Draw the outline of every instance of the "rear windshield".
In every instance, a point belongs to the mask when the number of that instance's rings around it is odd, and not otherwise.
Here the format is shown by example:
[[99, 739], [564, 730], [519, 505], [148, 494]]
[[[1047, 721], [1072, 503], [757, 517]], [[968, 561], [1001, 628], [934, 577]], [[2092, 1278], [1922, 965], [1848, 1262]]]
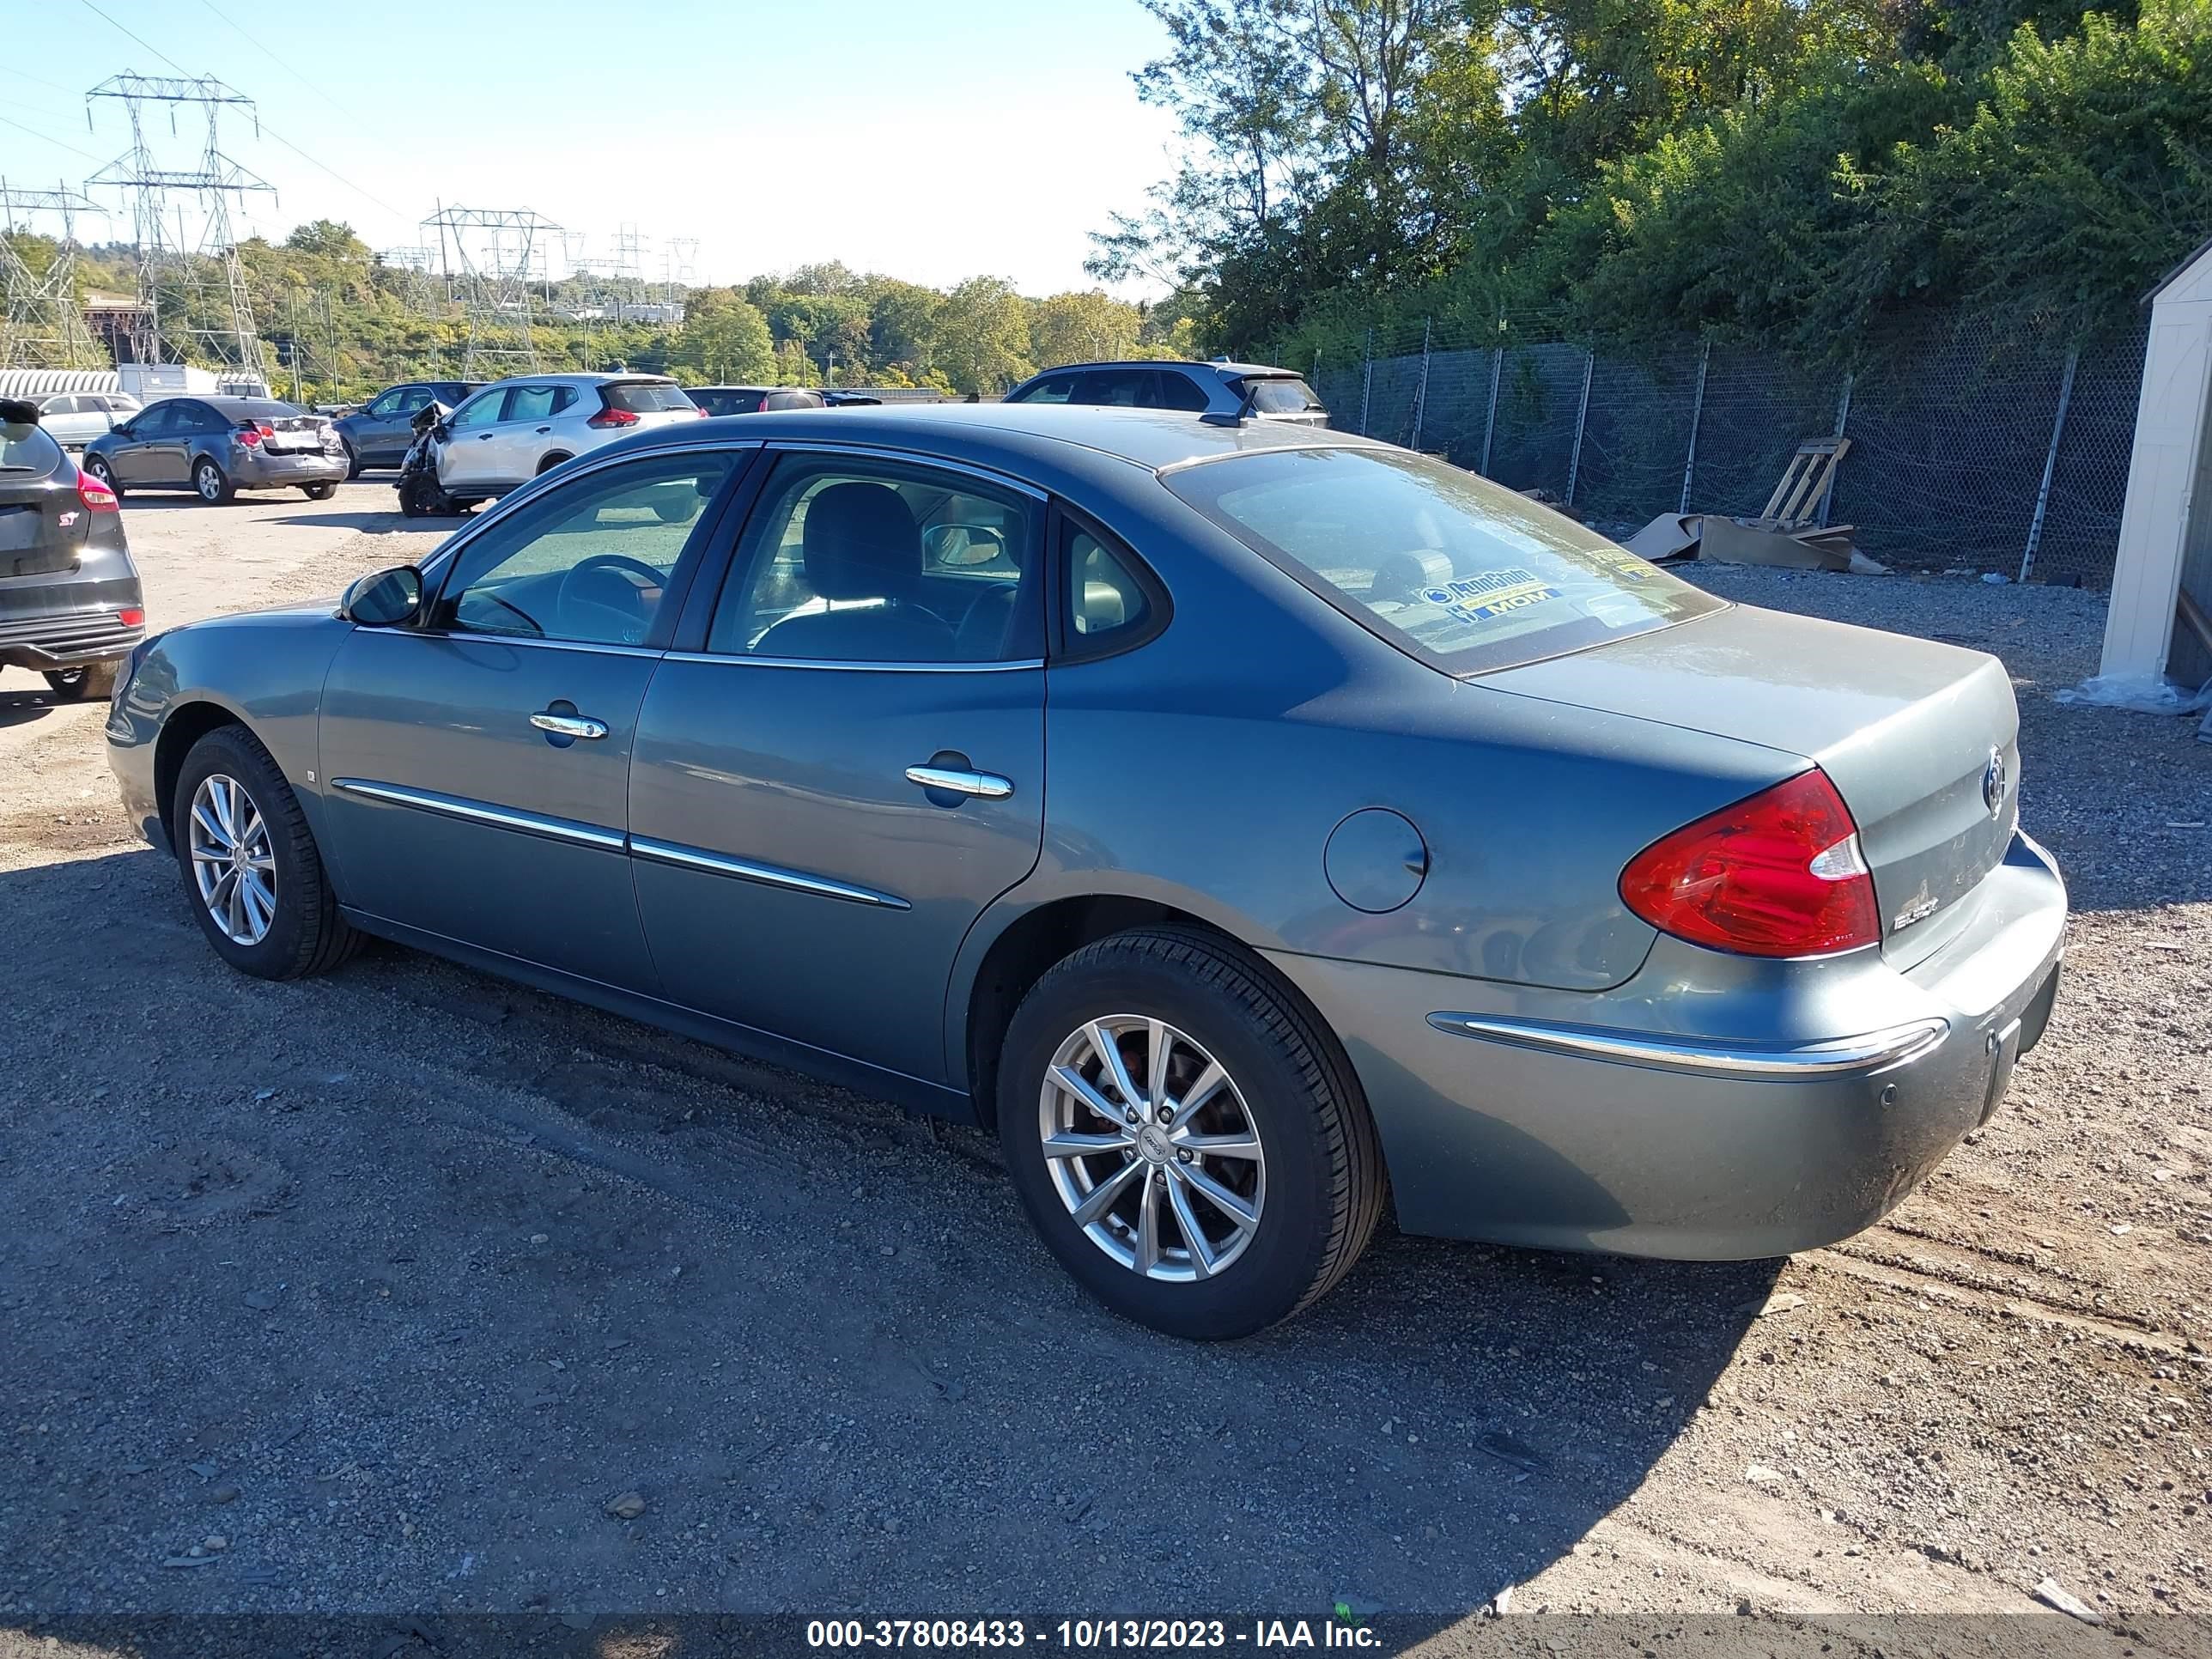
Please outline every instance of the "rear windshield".
[[608, 408], [638, 414], [665, 412], [694, 406], [682, 387], [672, 381], [641, 381], [611, 384], [601, 387], [603, 398]]
[[1248, 379], [1251, 405], [1256, 412], [1267, 415], [1281, 415], [1324, 411], [1323, 404], [1303, 380], [1295, 378]]
[[281, 401], [264, 399], [243, 399], [218, 405], [223, 414], [234, 420], [272, 421], [276, 419], [299, 417], [306, 412], [297, 407]]
[[1251, 453], [1167, 472], [1162, 481], [1181, 499], [1384, 639], [1454, 675], [1488, 672], [1634, 635], [1722, 607], [1720, 602], [1570, 520], [1473, 473], [1405, 453], [1346, 447]]
[[0, 471], [13, 475], [29, 474], [42, 477], [52, 472], [63, 459], [63, 451], [54, 439], [38, 424], [37, 423], [0, 423]]

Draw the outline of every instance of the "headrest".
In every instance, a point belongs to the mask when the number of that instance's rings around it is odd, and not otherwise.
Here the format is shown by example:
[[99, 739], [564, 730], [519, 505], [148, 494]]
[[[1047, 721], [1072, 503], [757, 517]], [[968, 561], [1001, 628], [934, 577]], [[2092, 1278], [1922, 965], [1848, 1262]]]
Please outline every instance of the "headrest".
[[830, 486], [808, 503], [803, 533], [803, 551], [806, 579], [818, 596], [831, 600], [908, 597], [922, 569], [922, 554], [918, 527], [904, 500], [889, 485], [854, 480]]

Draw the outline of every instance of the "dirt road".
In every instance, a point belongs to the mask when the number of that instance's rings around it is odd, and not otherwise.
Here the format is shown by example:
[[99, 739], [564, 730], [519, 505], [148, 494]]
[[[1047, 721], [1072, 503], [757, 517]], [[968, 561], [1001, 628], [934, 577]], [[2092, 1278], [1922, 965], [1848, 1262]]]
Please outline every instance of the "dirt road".
[[[2212, 757], [2180, 722], [2057, 707], [2049, 695], [2092, 667], [2101, 600], [2077, 592], [1744, 572], [1712, 580], [1735, 597], [1939, 634], [1999, 651], [2021, 681], [2026, 821], [2066, 866], [2080, 912], [2051, 1036], [2020, 1066], [2006, 1109], [1885, 1226], [1787, 1263], [1685, 1267], [1382, 1239], [1342, 1289], [1295, 1326], [1235, 1347], [1189, 1347], [1120, 1324], [1080, 1298], [1031, 1238], [986, 1140], [416, 955], [380, 949], [327, 980], [269, 986], [224, 970], [192, 927], [173, 866], [132, 839], [104, 766], [98, 709], [49, 708], [34, 678], [0, 676], [0, 923], [10, 945], [0, 1097], [0, 1628], [71, 1613], [172, 1610], [1267, 1611], [1322, 1613], [1336, 1600], [1425, 1617], [1440, 1643], [1508, 1585], [1514, 1609], [1686, 1614], [2023, 1612], [2046, 1576], [2111, 1619], [2106, 1649], [2171, 1645], [2164, 1610], [2209, 1613], [2212, 1174]], [[330, 501], [126, 507], [155, 623], [335, 590], [353, 574], [426, 552], [436, 536], [400, 532], [387, 485], [363, 482]]]

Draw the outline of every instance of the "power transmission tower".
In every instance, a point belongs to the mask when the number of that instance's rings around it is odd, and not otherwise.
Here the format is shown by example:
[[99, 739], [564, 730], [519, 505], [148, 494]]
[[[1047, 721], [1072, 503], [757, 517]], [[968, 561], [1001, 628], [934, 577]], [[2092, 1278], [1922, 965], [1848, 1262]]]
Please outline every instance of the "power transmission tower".
[[[88, 187], [109, 186], [123, 191], [133, 211], [142, 320], [135, 343], [141, 362], [185, 361], [195, 347], [266, 386], [266, 369], [230, 216], [230, 198], [257, 191], [275, 195], [273, 187], [222, 152], [218, 118], [226, 106], [246, 111], [258, 136], [258, 111], [252, 100], [213, 77], [168, 78], [125, 74], [111, 77], [87, 93], [88, 121], [94, 100], [119, 100], [128, 112], [131, 149], [88, 180]], [[147, 106], [167, 106], [173, 134], [179, 106], [198, 105], [204, 118], [205, 143], [198, 169], [165, 168], [157, 164], [145, 136]], [[197, 258], [220, 262], [229, 325], [210, 325], [202, 320]], [[167, 197], [173, 191], [198, 196], [203, 210], [197, 244], [188, 245], [180, 220], [173, 239], [167, 225]]]
[[399, 290], [403, 305], [410, 314], [429, 316], [442, 314], [444, 296], [431, 279], [434, 270], [433, 250], [422, 246], [390, 247], [378, 252], [375, 258], [386, 269], [402, 274]]
[[627, 320], [636, 315], [637, 308], [645, 303], [647, 289], [646, 262], [652, 239], [642, 234], [635, 221], [620, 223], [615, 240], [615, 282], [619, 296], [615, 313], [616, 320]]
[[696, 238], [670, 238], [664, 244], [664, 301], [670, 308], [669, 318], [673, 320], [676, 307], [681, 303], [680, 292], [688, 290], [696, 282], [695, 259], [699, 243]]
[[[77, 243], [74, 222], [78, 212], [103, 212], [91, 199], [61, 185], [54, 191], [15, 189], [0, 178], [0, 276], [5, 276], [5, 318], [0, 324], [0, 368], [89, 368], [104, 366], [105, 354], [94, 343], [78, 306], [76, 286]], [[33, 273], [15, 242], [15, 233], [34, 231], [33, 214], [58, 217], [62, 229], [54, 258], [43, 272]]]
[[446, 207], [441, 203], [422, 226], [436, 235], [439, 265], [450, 296], [462, 306], [465, 330], [462, 375], [465, 379], [495, 379], [518, 368], [534, 372], [540, 367], [532, 328], [537, 318], [532, 282], [539, 275], [538, 258], [560, 234], [560, 226], [531, 211]]

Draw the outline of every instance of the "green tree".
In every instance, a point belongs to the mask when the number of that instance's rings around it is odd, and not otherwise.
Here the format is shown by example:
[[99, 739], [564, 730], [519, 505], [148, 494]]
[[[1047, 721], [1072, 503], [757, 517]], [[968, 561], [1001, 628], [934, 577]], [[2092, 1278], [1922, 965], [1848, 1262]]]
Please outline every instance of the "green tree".
[[1037, 301], [1030, 308], [1030, 356], [1041, 368], [1073, 362], [1121, 359], [1155, 355], [1143, 338], [1144, 316], [1138, 307], [1096, 290], [1059, 294]]
[[674, 344], [671, 367], [692, 377], [692, 383], [760, 383], [774, 376], [776, 367], [775, 345], [766, 320], [757, 308], [728, 288], [695, 290], [687, 299], [685, 320]]
[[980, 276], [961, 283], [950, 292], [939, 313], [937, 361], [954, 389], [969, 393], [997, 393], [1035, 371], [1031, 357], [1027, 302], [1005, 280]]

